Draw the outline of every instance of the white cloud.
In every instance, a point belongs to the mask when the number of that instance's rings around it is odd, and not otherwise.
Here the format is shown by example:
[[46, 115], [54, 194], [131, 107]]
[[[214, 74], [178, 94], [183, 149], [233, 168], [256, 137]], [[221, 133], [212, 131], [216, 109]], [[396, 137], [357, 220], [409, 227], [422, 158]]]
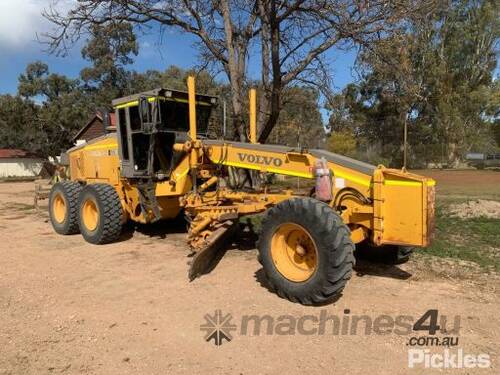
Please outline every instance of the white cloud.
[[41, 12], [52, 4], [56, 3], [59, 10], [61, 6], [68, 5], [66, 0], [61, 1], [49, 0], [0, 0], [0, 48], [17, 49], [25, 48], [36, 40], [36, 35], [48, 31], [52, 28], [51, 24], [41, 15]]

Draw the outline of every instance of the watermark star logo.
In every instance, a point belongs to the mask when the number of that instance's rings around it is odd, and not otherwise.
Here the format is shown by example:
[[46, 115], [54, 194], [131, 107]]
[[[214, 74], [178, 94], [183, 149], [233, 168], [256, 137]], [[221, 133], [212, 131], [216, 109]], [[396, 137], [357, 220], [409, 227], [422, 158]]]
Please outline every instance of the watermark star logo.
[[[233, 339], [231, 332], [236, 331], [233, 335], [248, 336], [275, 335], [315, 335], [319, 336], [328, 335], [340, 336], [351, 335], [386, 335], [390, 334], [408, 336], [406, 346], [413, 347], [431, 346], [442, 347], [458, 347], [461, 324], [460, 316], [454, 316], [453, 320], [443, 314], [439, 314], [438, 309], [430, 309], [418, 318], [408, 315], [400, 315], [392, 316], [385, 314], [372, 316], [365, 314], [352, 314], [351, 310], [346, 308], [342, 311], [338, 311], [331, 313], [326, 309], [321, 309], [314, 314], [300, 315], [283, 314], [278, 316], [250, 314], [244, 314], [233, 323], [233, 316], [229, 313], [225, 315], [218, 308], [213, 315], [205, 314], [205, 323], [200, 326], [201, 330], [206, 332], [205, 338], [207, 342], [213, 340], [215, 345], [220, 346], [225, 340], [229, 342]], [[419, 334], [425, 332], [425, 337]]]
[[200, 330], [206, 332], [204, 339], [208, 342], [213, 340], [215, 345], [219, 346], [223, 344], [223, 340], [230, 342], [232, 339], [231, 331], [235, 331], [237, 328], [236, 324], [231, 323], [232, 317], [231, 313], [224, 315], [220, 309], [215, 311], [214, 315], [205, 314], [204, 318], [205, 320], [205, 324], [200, 325]]

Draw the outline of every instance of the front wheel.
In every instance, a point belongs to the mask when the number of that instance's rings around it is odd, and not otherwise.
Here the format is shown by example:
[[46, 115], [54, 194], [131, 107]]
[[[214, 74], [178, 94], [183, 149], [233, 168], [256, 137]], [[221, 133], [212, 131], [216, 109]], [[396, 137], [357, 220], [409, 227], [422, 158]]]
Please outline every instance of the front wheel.
[[349, 230], [340, 217], [327, 204], [311, 198], [294, 198], [280, 203], [269, 210], [262, 224], [262, 231], [258, 243], [259, 259], [271, 286], [281, 297], [307, 305], [321, 304], [329, 301], [340, 295], [351, 275], [355, 261], [353, 256], [354, 246], [350, 238]]

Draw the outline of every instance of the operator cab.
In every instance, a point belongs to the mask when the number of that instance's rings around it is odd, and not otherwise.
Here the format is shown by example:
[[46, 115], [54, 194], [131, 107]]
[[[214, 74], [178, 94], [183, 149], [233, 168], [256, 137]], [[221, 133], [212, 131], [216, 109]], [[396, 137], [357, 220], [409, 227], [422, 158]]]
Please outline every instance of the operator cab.
[[[168, 179], [172, 170], [182, 156], [174, 152], [173, 147], [175, 143], [182, 143], [189, 139], [189, 121], [188, 92], [161, 88], [117, 99], [112, 102], [117, 117], [117, 135], [121, 165], [121, 176], [131, 178], [161, 180]], [[198, 135], [201, 139], [206, 136], [213, 109], [217, 104], [217, 97], [196, 94], [196, 118]]]

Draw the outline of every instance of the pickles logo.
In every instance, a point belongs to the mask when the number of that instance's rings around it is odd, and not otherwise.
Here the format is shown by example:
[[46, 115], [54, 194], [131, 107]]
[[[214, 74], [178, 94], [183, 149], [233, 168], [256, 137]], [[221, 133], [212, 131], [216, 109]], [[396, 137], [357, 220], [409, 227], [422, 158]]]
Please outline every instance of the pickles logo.
[[204, 318], [205, 320], [205, 324], [200, 325], [200, 330], [206, 332], [204, 339], [207, 343], [212, 340], [217, 347], [223, 344], [223, 340], [230, 342], [232, 339], [231, 331], [235, 331], [237, 328], [236, 324], [231, 323], [232, 317], [230, 313], [223, 315], [221, 309], [215, 311], [214, 315], [205, 314]]
[[238, 153], [239, 161], [244, 162], [255, 163], [265, 165], [272, 165], [276, 167], [280, 167], [283, 163], [283, 161], [279, 158], [268, 156], [257, 155], [251, 154], [242, 153]]

